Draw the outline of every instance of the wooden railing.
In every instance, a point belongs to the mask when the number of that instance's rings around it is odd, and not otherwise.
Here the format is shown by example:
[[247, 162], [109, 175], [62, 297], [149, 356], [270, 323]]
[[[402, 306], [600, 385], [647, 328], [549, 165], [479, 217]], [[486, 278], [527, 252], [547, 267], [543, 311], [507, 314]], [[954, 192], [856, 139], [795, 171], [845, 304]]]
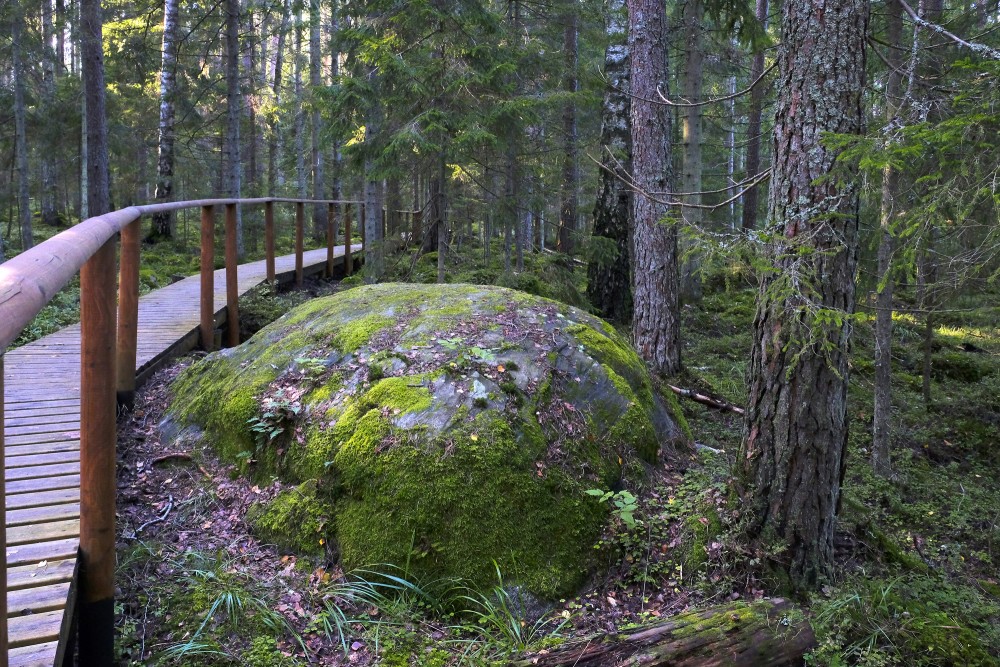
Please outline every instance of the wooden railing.
[[[326, 238], [328, 275], [333, 273], [336, 235], [335, 205], [344, 204], [345, 274], [353, 273], [351, 218], [356, 201], [310, 200], [268, 198], [199, 200], [130, 207], [86, 220], [0, 265], [0, 351], [5, 350], [60, 289], [79, 272], [81, 333], [80, 426], [80, 550], [79, 609], [80, 665], [112, 665], [114, 630], [116, 404], [132, 404], [136, 375], [141, 219], [152, 214], [195, 208], [201, 208], [201, 249], [200, 342], [207, 351], [213, 348], [215, 325], [214, 282], [215, 207], [225, 208], [225, 263], [227, 294], [227, 343], [231, 346], [239, 344], [236, 223], [238, 207], [264, 206], [266, 279], [275, 281], [274, 203], [295, 203], [295, 281], [300, 287], [303, 281], [304, 205], [328, 203], [329, 212]], [[0, 667], [8, 663], [7, 569], [5, 558], [0, 579]], [[3, 423], [3, 357], [0, 353], [0, 471], [5, 470]], [[6, 502], [0, 502], [0, 553], [7, 553]], [[120, 267], [116, 281], [116, 237], [121, 234]], [[6, 499], [6, 475], [0, 475], [0, 499]], [[357, 206], [362, 231], [364, 227], [364, 206]]]

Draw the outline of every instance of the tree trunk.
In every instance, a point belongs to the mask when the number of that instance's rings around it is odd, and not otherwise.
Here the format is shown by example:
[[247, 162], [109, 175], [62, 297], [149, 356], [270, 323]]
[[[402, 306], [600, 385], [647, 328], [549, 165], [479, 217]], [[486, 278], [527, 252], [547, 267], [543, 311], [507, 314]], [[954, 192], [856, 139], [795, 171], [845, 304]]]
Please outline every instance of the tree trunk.
[[783, 239], [767, 248], [775, 270], [765, 274], [761, 284], [749, 370], [751, 381], [740, 461], [741, 506], [749, 512], [748, 536], [761, 550], [774, 548], [775, 539], [784, 547], [773, 565], [785, 572], [792, 589], [811, 589], [832, 564], [834, 528], [845, 464], [847, 429], [848, 348], [853, 310], [858, 243], [858, 196], [855, 184], [830, 176], [837, 154], [822, 144], [823, 133], [858, 134], [862, 129], [861, 95], [865, 87], [865, 39], [869, 5], [863, 0], [835, 0], [826, 4], [784, 3], [769, 218]]
[[20, 11], [10, 11], [11, 25], [12, 53], [14, 76], [14, 95], [15, 141], [17, 157], [19, 219], [21, 250], [25, 251], [33, 247], [32, 216], [30, 204], [28, 150], [26, 134], [26, 108], [24, 86], [27, 80], [23, 56], [23, 26], [24, 18]]
[[[241, 195], [241, 172], [240, 127], [242, 100], [239, 75], [239, 51], [240, 0], [225, 0], [226, 12], [226, 71], [227, 107], [227, 129], [224, 154], [226, 158], [226, 188], [228, 197], [238, 199]], [[242, 224], [241, 207], [237, 205], [237, 255], [242, 259], [245, 255]]]
[[295, 105], [295, 142], [296, 164], [296, 183], [298, 196], [304, 200], [307, 196], [308, 190], [306, 180], [305, 151], [305, 123], [303, 103], [302, 71], [303, 65], [303, 23], [301, 13], [297, 8], [296, 13], [295, 48], [294, 85]]
[[564, 91], [570, 95], [563, 107], [563, 137], [564, 143], [559, 231], [557, 246], [557, 251], [568, 254], [572, 251], [577, 222], [577, 194], [579, 179], [579, 172], [577, 154], [577, 114], [576, 101], [574, 96], [578, 89], [578, 13], [577, 0], [566, 0], [569, 5], [564, 19]]
[[[321, 132], [320, 107], [317, 97], [322, 81], [321, 19], [320, 0], [309, 0], [310, 30], [310, 96], [311, 118], [312, 174], [313, 198], [322, 199], [326, 196], [324, 154], [320, 147]], [[328, 207], [324, 204], [315, 204], [313, 208], [313, 238], [318, 241], [326, 238], [327, 215]]]
[[[885, 477], [891, 473], [890, 443], [891, 433], [891, 362], [893, 290], [892, 263], [894, 241], [891, 227], [898, 188], [898, 174], [888, 162], [883, 170], [880, 218], [880, 240], [878, 250], [878, 282], [876, 304], [875, 343], [875, 374], [872, 451], [871, 464], [876, 474]], [[898, 121], [899, 99], [901, 88], [902, 9], [898, 0], [886, 0], [887, 42], [886, 59], [889, 66], [885, 90], [885, 114], [887, 123], [892, 124]]]
[[[43, 42], [42, 47], [42, 98], [40, 107], [45, 118], [49, 118], [55, 111], [55, 82], [56, 58], [52, 48], [53, 30], [54, 32], [51, 0], [43, 0], [41, 13]], [[50, 146], [42, 147], [41, 156], [41, 195], [40, 199], [41, 221], [46, 226], [58, 226], [61, 221], [58, 204], [57, 172], [54, 147]]]
[[[699, 228], [702, 222], [701, 198], [703, 165], [702, 150], [702, 116], [704, 107], [694, 106], [682, 108], [682, 131], [683, 161], [681, 191], [692, 194], [682, 197], [682, 202], [691, 206], [682, 207], [682, 216], [686, 224], [694, 228]], [[685, 41], [685, 56], [683, 86], [683, 99], [689, 103], [701, 102], [704, 70], [703, 63], [702, 25], [704, 12], [703, 0], [686, 0], [683, 14]], [[682, 265], [681, 289], [683, 299], [687, 302], [696, 302], [701, 300], [701, 284], [698, 257], [687, 247]]]
[[785, 600], [776, 599], [749, 604], [739, 603], [711, 607], [704, 610], [686, 612], [668, 619], [620, 632], [608, 633], [569, 641], [545, 652], [512, 662], [512, 667], [622, 667], [634, 665], [653, 667], [789, 667], [802, 664], [804, 654], [816, 646], [814, 633], [803, 613]]
[[435, 193], [437, 225], [437, 284], [444, 284], [446, 276], [446, 262], [448, 247], [448, 228], [447, 219], [448, 211], [446, 195], [446, 160], [443, 152], [439, 157], [439, 164], [437, 178], [437, 192]]
[[[175, 109], [177, 42], [179, 19], [179, 0], [164, 0], [164, 19], [160, 81], [160, 99], [158, 145], [157, 180], [154, 198], [157, 202], [165, 202], [171, 199], [173, 188], [175, 129]], [[150, 236], [150, 240], [171, 239], [175, 236], [174, 213], [155, 213], [151, 219], [152, 228]]]
[[602, 163], [595, 206], [593, 235], [612, 241], [616, 252], [613, 256], [600, 255], [589, 263], [587, 296], [602, 317], [623, 324], [629, 323], [632, 316], [632, 293], [631, 288], [629, 236], [632, 193], [623, 180], [631, 171], [631, 137], [629, 91], [629, 64], [624, 9], [624, 0], [609, 0], [606, 32], [609, 40], [605, 53], [605, 76], [608, 83], [604, 93], [601, 131]]
[[[751, 91], [747, 130], [746, 165], [745, 172], [748, 179], [760, 172], [761, 160], [761, 120], [765, 89], [762, 83], [758, 83]], [[742, 198], [742, 229], [749, 230], [756, 228], [758, 213], [758, 183], [747, 189]], [[760, 78], [764, 70], [764, 52], [761, 47], [753, 57], [750, 74], [750, 81], [753, 82]], [[756, 0], [756, 17], [762, 29], [766, 31], [768, 20], [768, 0]]]
[[[380, 282], [383, 272], [383, 258], [382, 218], [383, 200], [381, 194], [381, 180], [375, 173], [373, 150], [369, 148], [365, 163], [365, 238], [365, 265], [364, 274], [365, 282], [369, 284]], [[380, 102], [376, 100], [368, 111], [365, 126], [365, 144], [372, 144], [377, 141], [383, 118]], [[369, 82], [373, 90], [378, 90], [378, 75], [374, 72], [369, 75]]]
[[[282, 97], [283, 63], [286, 33], [288, 28], [291, 6], [291, 0], [284, 0], [275, 50], [275, 65], [272, 86], [275, 107], [280, 109]], [[279, 127], [275, 126], [270, 128], [268, 139], [268, 193], [271, 197], [276, 194]]]
[[633, 294], [634, 304], [633, 331], [635, 344], [641, 356], [657, 372], [671, 376], [680, 370], [680, 351], [677, 260], [677, 234], [674, 225], [661, 223], [668, 213], [667, 206], [654, 199], [665, 197], [671, 180], [670, 119], [668, 107], [654, 102], [660, 89], [667, 94], [666, 17], [664, 2], [656, 0], [628, 0], [629, 16], [629, 42], [632, 104], [631, 109], [632, 162], [633, 179], [638, 189], [633, 198]]

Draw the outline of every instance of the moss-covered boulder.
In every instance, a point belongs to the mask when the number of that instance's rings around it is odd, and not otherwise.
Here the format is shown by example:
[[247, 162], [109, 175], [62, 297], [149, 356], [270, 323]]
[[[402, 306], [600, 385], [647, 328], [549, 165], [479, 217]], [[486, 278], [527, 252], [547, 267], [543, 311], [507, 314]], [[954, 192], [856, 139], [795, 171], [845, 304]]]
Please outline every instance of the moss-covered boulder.
[[689, 440], [676, 404], [664, 405], [656, 395], [643, 363], [611, 326], [579, 310], [509, 289], [464, 285], [383, 285], [363, 287], [309, 302], [271, 324], [241, 346], [215, 353], [188, 368], [176, 381], [167, 429], [174, 433], [197, 429], [223, 456], [253, 476], [276, 476], [300, 486], [251, 516], [264, 536], [290, 547], [326, 543], [338, 550], [345, 568], [383, 563], [406, 564], [417, 575], [450, 575], [489, 584], [495, 577], [494, 560], [505, 574], [538, 595], [552, 597], [574, 590], [593, 568], [593, 548], [609, 509], [584, 491], [640, 483], [646, 468]]

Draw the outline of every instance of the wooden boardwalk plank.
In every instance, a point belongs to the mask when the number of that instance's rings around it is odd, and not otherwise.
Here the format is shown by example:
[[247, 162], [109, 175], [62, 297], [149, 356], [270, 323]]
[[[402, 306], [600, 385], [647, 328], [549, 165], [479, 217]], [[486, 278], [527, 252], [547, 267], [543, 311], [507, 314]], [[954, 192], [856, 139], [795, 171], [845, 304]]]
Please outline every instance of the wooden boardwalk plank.
[[[11, 667], [51, 667], [63, 651], [58, 641], [64, 628], [64, 611], [74, 596], [72, 590], [79, 539], [80, 325], [73, 325], [5, 354], [4, 381], [5, 474], [6, 478], [8, 595]], [[171, 356], [188, 351], [197, 343], [200, 318], [200, 278], [194, 275], [139, 298], [137, 373], [141, 379]], [[236, 276], [240, 295], [267, 279], [264, 260], [240, 266]], [[226, 285], [225, 269], [215, 271], [215, 326], [225, 323]], [[326, 249], [318, 249], [304, 254], [305, 273], [309, 274], [326, 265]], [[276, 275], [287, 280], [294, 276], [295, 255], [276, 258]], [[337, 262], [342, 261], [343, 246], [336, 249]]]

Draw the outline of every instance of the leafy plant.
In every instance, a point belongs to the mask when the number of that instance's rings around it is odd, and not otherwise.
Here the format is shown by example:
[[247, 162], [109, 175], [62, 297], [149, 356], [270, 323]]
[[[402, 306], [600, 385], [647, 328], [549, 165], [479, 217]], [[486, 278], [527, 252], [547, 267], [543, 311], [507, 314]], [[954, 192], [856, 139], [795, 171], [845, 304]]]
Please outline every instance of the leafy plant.
[[257, 437], [260, 447], [269, 444], [283, 434], [301, 411], [301, 405], [297, 400], [293, 400], [286, 396], [284, 389], [278, 389], [273, 396], [266, 396], [261, 402], [261, 414], [247, 420], [251, 430]]
[[632, 493], [627, 490], [613, 491], [606, 491], [599, 489], [589, 489], [584, 492], [591, 496], [598, 497], [600, 503], [611, 502], [612, 506], [612, 513], [624, 523], [630, 529], [635, 528], [638, 524], [635, 515], [638, 508], [638, 500]]

